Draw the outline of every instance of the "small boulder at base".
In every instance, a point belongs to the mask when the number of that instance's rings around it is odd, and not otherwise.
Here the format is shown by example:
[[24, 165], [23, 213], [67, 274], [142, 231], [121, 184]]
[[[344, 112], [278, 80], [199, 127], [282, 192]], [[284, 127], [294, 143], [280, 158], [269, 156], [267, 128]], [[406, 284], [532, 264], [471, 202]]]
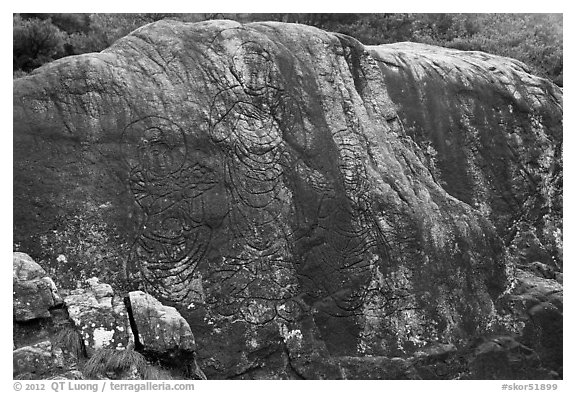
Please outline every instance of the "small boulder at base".
[[14, 377], [20, 376], [24, 379], [37, 379], [51, 370], [55, 364], [52, 354], [52, 346], [50, 341], [43, 341], [33, 345], [20, 348], [13, 351], [13, 373]]
[[166, 362], [185, 368], [188, 376], [197, 379], [207, 379], [197, 364], [195, 355], [196, 347], [195, 339], [189, 324], [174, 307], [166, 306], [152, 296], [141, 291], [134, 291], [129, 293], [130, 311], [134, 322], [133, 329], [136, 336], [136, 347], [148, 354], [159, 358]]
[[545, 365], [556, 372], [561, 373], [563, 360], [563, 286], [555, 280], [540, 277], [529, 272], [518, 270], [516, 286], [508, 297], [518, 319], [524, 323], [521, 342], [536, 351]]
[[122, 298], [114, 295], [114, 291], [110, 285], [98, 282], [98, 278], [92, 278], [87, 280], [82, 288], [75, 289], [64, 299], [68, 312], [76, 327], [80, 332], [89, 356], [96, 350], [103, 348], [123, 349], [133, 342], [128, 314]]
[[52, 279], [48, 277], [46, 271], [27, 254], [18, 252], [13, 252], [13, 312], [14, 320], [22, 322], [38, 318], [50, 318], [50, 314], [49, 309], [63, 302]]
[[558, 375], [553, 371], [548, 370], [542, 367], [541, 360], [536, 352], [515, 340], [512, 336], [500, 336], [486, 340], [477, 347], [474, 352], [474, 356], [470, 363], [471, 379], [506, 379], [508, 375], [513, 375], [518, 379], [556, 379]]
[[178, 349], [188, 351], [194, 351], [196, 348], [195, 340], [189, 325], [174, 307], [165, 306], [152, 296], [141, 291], [130, 292], [129, 297], [133, 315], [138, 333], [138, 341], [146, 349], [159, 352], [164, 352]]

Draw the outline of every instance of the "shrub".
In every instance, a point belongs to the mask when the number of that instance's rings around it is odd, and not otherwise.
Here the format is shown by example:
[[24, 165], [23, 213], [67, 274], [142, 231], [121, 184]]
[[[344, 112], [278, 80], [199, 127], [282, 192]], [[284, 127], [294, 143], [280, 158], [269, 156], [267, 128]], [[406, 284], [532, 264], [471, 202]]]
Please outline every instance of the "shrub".
[[19, 69], [15, 69], [14, 71], [13, 69], [13, 79], [18, 79], [24, 77], [28, 75], [28, 73], [24, 71]]
[[65, 34], [51, 23], [50, 19], [45, 20], [35, 19], [23, 19], [16, 14], [13, 18], [13, 64], [14, 70], [22, 70], [28, 72], [41, 65], [61, 57], [65, 54], [64, 48], [65, 38]]
[[29, 71], [44, 63], [65, 55], [100, 51], [112, 45], [115, 41], [141, 26], [154, 21], [169, 18], [188, 22], [219, 18], [238, 20], [243, 23], [254, 21], [273, 20], [307, 24], [331, 31], [347, 34], [368, 45], [374, 45], [404, 41], [414, 41], [465, 50], [477, 50], [515, 58], [530, 65], [535, 73], [549, 78], [561, 86], [563, 82], [562, 14], [420, 14], [400, 13], [378, 14], [255, 14], [237, 13], [233, 14], [24, 14], [14, 16], [14, 69]]

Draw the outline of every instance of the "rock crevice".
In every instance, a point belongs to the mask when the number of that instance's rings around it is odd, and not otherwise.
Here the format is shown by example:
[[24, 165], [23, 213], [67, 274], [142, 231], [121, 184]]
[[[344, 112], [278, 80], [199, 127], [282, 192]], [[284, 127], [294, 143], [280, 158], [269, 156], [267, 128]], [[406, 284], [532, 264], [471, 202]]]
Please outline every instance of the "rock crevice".
[[[70, 291], [58, 305], [58, 313], [53, 306], [47, 313], [41, 308], [47, 306], [44, 302], [35, 306], [43, 311], [35, 313], [32, 318], [22, 319], [21, 315], [25, 314], [29, 317], [30, 313], [14, 312], [14, 376], [18, 378], [41, 379], [58, 375], [64, 378], [91, 377], [114, 377], [122, 379], [150, 379], [145, 367], [117, 361], [117, 365], [106, 373], [88, 365], [97, 361], [109, 362], [111, 358], [130, 359], [130, 355], [119, 355], [122, 351], [143, 353], [150, 361], [159, 362], [165, 367], [175, 370], [175, 374], [194, 379], [207, 379], [197, 364], [195, 353], [196, 349], [195, 340], [189, 325], [174, 308], [165, 306], [151, 296], [140, 291], [130, 293], [124, 299], [116, 294], [110, 285], [102, 283], [95, 277], [87, 280], [82, 287]], [[25, 253], [14, 253], [14, 278], [21, 286], [32, 287], [27, 281], [35, 283], [39, 277], [50, 280], [43, 269]], [[31, 297], [42, 295], [45, 289], [40, 286], [33, 286], [34, 290], [25, 293], [15, 292], [13, 301], [15, 310], [20, 310], [22, 303]], [[30, 343], [28, 338], [20, 340], [23, 335], [35, 335], [37, 343]], [[81, 363], [85, 363], [83, 370], [87, 374], [82, 376]], [[52, 290], [57, 293], [55, 285]]]

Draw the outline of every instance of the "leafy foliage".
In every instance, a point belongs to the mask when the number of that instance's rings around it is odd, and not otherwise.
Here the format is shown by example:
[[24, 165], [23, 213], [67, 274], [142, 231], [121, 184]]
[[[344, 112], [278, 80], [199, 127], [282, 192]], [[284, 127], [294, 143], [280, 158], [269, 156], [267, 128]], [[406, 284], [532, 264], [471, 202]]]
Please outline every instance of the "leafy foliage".
[[367, 45], [376, 45], [404, 41], [412, 41], [464, 50], [480, 51], [515, 58], [531, 66], [534, 73], [548, 78], [562, 86], [563, 68], [563, 37], [562, 33], [563, 19], [562, 14], [439, 14], [290, 14], [293, 22], [299, 22], [350, 35]]
[[[417, 41], [450, 47], [462, 50], [477, 50], [517, 59], [529, 65], [534, 73], [552, 79], [557, 85], [562, 85], [563, 73], [563, 55], [562, 15], [558, 14], [492, 14], [468, 15], [464, 14], [454, 17], [447, 30], [439, 33], [437, 29], [430, 32], [425, 31], [420, 37], [416, 37]], [[436, 26], [432, 23], [426, 26]]]
[[19, 16], [14, 16], [13, 23], [13, 62], [14, 70], [22, 70], [26, 72], [38, 67], [43, 64], [63, 56], [64, 54], [64, 44], [65, 34], [48, 19], [44, 20], [34, 18], [30, 19], [23, 19]]
[[98, 52], [105, 49], [110, 46], [118, 39], [128, 34], [139, 27], [152, 22], [167, 18], [172, 14], [90, 14], [88, 17], [88, 28], [84, 31], [80, 31], [69, 35], [68, 42], [74, 54], [78, 54], [90, 52]]
[[301, 13], [281, 14], [155, 14], [14, 14], [14, 67], [15, 77], [31, 70], [45, 63], [66, 55], [100, 51], [110, 46], [113, 42], [139, 27], [161, 19], [174, 19], [186, 22], [193, 22], [212, 19], [229, 19], [247, 22], [270, 20], [305, 24], [349, 35], [368, 45], [374, 45], [405, 41], [413, 41], [465, 50], [476, 50], [515, 58], [529, 65], [536, 74], [549, 78], [559, 85], [563, 84], [563, 59], [562, 14], [405, 14], [317, 14]]

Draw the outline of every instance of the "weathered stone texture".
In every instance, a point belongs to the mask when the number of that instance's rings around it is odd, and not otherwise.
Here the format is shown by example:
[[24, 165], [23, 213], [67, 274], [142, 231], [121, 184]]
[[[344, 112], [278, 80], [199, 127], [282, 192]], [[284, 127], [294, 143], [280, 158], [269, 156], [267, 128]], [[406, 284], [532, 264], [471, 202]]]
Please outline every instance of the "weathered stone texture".
[[128, 294], [133, 331], [136, 336], [136, 347], [143, 352], [160, 358], [175, 367], [183, 369], [185, 375], [193, 379], [207, 379], [196, 360], [196, 342], [189, 324], [174, 307], [165, 306], [152, 296], [141, 291], [133, 291]]
[[548, 80], [532, 75], [526, 66], [518, 61], [480, 52], [465, 52], [412, 43], [395, 44], [367, 47], [382, 71], [390, 97], [396, 104], [406, 132], [419, 146], [423, 162], [446, 191], [482, 212], [491, 219], [505, 243], [524, 265], [539, 260], [559, 271], [562, 267], [562, 165], [563, 95], [561, 89]]
[[38, 318], [50, 318], [50, 309], [62, 303], [62, 300], [52, 279], [48, 277], [46, 271], [32, 259], [29, 255], [18, 252], [13, 252], [13, 314], [14, 320], [22, 322]]
[[158, 300], [151, 296], [140, 291], [136, 291], [129, 294], [130, 303], [135, 326], [138, 332], [138, 342], [147, 350], [151, 350], [159, 352], [167, 352], [180, 349], [186, 351], [194, 351], [196, 348], [194, 337], [189, 325], [183, 317], [172, 307], [162, 305]]
[[563, 286], [556, 281], [535, 276], [529, 272], [518, 271], [516, 284], [512, 292], [501, 299], [511, 303], [511, 311], [516, 313], [516, 318], [525, 326], [521, 333], [523, 343], [538, 352], [543, 364], [555, 370], [561, 370], [563, 362]]
[[82, 287], [72, 291], [64, 300], [70, 318], [74, 323], [84, 341], [88, 356], [92, 355], [94, 351], [104, 348], [124, 349], [133, 342], [133, 335], [130, 327], [129, 316], [122, 297], [115, 295], [112, 287], [108, 284], [98, 282], [97, 278], [87, 279]]
[[25, 379], [38, 379], [43, 375], [48, 374], [51, 369], [55, 366], [55, 360], [52, 351], [52, 346], [50, 341], [43, 341], [32, 345], [19, 348], [13, 351], [13, 376], [21, 376]]
[[[193, 24], [163, 21], [140, 28], [103, 52], [72, 57], [50, 63], [14, 84], [14, 186], [15, 242], [42, 255], [36, 243], [93, 266], [125, 266], [123, 283], [172, 303], [190, 323], [198, 344], [198, 359], [210, 378], [355, 378], [348, 370], [361, 369], [354, 360], [341, 367], [338, 358], [373, 356], [406, 356], [430, 343], [461, 345], [472, 337], [514, 325], [496, 310], [496, 301], [514, 281], [510, 267], [518, 253], [526, 252], [523, 263], [538, 260], [546, 249], [559, 261], [561, 165], [561, 92], [547, 82], [531, 77], [516, 63], [492, 57], [408, 44], [366, 48], [352, 38], [300, 25], [216, 21]], [[513, 232], [534, 223], [534, 250], [513, 248], [526, 240]], [[112, 255], [105, 258], [92, 251], [104, 242]], [[517, 204], [529, 207], [521, 218]]]

